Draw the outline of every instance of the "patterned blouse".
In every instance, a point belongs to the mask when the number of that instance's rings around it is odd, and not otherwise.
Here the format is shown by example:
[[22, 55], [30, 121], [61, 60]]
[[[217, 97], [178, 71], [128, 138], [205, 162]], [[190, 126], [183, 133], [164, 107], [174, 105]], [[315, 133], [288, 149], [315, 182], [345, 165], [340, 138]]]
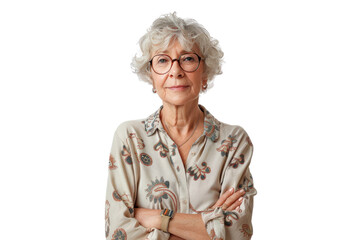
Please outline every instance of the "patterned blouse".
[[[105, 227], [107, 240], [168, 239], [170, 234], [157, 229], [149, 233], [137, 221], [134, 217], [134, 207], [153, 209], [161, 209], [168, 208], [180, 213], [195, 214], [201, 214], [208, 233], [211, 239], [250, 239], [252, 235], [252, 226], [251, 222], [253, 203], [253, 197], [256, 193], [249, 169], [253, 148], [251, 141], [246, 132], [241, 127], [227, 124], [220, 122], [201, 105], [198, 106], [205, 113], [204, 126], [204, 132], [191, 147], [185, 167], [176, 145], [165, 131], [160, 120], [160, 112], [162, 107], [146, 119], [125, 122], [119, 125], [114, 135], [109, 162], [109, 173], [106, 200]], [[215, 209], [209, 209], [214, 205], [221, 194], [231, 188], [244, 189], [246, 193], [239, 211], [224, 211], [219, 207]]]

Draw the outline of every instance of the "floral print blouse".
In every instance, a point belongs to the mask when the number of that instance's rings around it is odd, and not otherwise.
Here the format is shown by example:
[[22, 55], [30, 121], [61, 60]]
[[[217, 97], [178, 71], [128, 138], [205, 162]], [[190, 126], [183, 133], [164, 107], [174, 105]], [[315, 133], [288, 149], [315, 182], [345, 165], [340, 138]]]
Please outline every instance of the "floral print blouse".
[[[252, 226], [251, 221], [254, 195], [256, 194], [249, 168], [253, 150], [253, 146], [246, 132], [241, 127], [227, 124], [220, 122], [201, 105], [198, 106], [205, 113], [204, 126], [204, 132], [191, 147], [185, 167], [181, 158], [176, 145], [165, 131], [160, 120], [160, 113], [162, 106], [153, 114], [146, 119], [124, 122], [116, 129], [113, 140], [109, 162], [109, 174], [106, 198], [105, 227], [107, 240], [168, 239], [170, 234], [154, 228], [150, 233], [138, 223], [134, 216], [134, 207], [139, 207], [153, 209], [161, 209], [168, 208], [180, 213], [201, 214], [208, 233], [211, 239], [250, 239], [252, 235]], [[219, 207], [215, 209], [209, 209], [214, 205], [221, 195], [232, 187], [236, 190], [243, 188], [246, 193], [239, 211], [224, 211]]]

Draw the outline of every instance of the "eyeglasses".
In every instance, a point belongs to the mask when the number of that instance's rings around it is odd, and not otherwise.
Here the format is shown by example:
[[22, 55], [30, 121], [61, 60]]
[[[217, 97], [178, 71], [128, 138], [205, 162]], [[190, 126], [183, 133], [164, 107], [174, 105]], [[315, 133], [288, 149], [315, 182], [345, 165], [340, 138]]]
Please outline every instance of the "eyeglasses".
[[188, 72], [193, 72], [197, 70], [200, 64], [201, 58], [200, 56], [195, 53], [188, 53], [180, 55], [178, 59], [173, 59], [169, 56], [165, 54], [159, 54], [154, 56], [149, 62], [154, 72], [161, 75], [168, 73], [172, 67], [174, 61], [178, 61], [180, 67], [183, 71]]

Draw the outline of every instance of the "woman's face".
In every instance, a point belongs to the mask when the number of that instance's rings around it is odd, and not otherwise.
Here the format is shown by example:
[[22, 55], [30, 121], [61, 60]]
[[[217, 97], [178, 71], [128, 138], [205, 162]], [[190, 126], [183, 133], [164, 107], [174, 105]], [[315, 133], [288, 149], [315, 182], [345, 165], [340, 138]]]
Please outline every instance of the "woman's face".
[[[205, 84], [207, 81], [206, 77], [204, 73], [204, 62], [200, 60], [200, 64], [197, 70], [193, 72], [187, 72], [183, 71], [179, 65], [179, 61], [174, 61], [172, 66], [169, 72], [165, 74], [161, 75], [155, 73], [152, 68], [150, 76], [153, 82], [153, 85], [162, 101], [169, 104], [176, 105], [184, 105], [193, 102], [199, 98], [199, 94], [203, 84]], [[158, 54], [165, 54], [171, 57], [171, 59], [178, 59], [180, 55], [188, 52], [183, 49], [179, 42], [176, 40], [171, 44], [170, 44], [167, 50], [153, 53], [152, 57]], [[198, 48], [195, 44], [191, 52], [197, 54], [202, 57]]]

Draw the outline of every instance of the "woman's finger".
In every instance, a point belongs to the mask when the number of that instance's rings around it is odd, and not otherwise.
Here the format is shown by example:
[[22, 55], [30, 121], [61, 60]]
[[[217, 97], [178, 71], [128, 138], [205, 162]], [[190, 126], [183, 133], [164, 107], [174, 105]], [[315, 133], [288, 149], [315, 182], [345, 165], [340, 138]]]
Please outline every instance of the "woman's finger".
[[[223, 210], [227, 210], [229, 211], [234, 209], [242, 203], [239, 204], [239, 203], [241, 200], [240, 199], [243, 195], [244, 197], [245, 191], [242, 189], [233, 194], [227, 198], [225, 202], [222, 204], [222, 208]], [[232, 207], [235, 206], [234, 208]]]
[[214, 208], [222, 206], [227, 199], [228, 198], [234, 193], [234, 188], [231, 188], [222, 195], [220, 197], [218, 200], [211, 208]]
[[241, 205], [243, 201], [243, 197], [241, 197], [230, 206], [226, 209], [222, 209], [228, 211], [232, 211], [236, 209]]

